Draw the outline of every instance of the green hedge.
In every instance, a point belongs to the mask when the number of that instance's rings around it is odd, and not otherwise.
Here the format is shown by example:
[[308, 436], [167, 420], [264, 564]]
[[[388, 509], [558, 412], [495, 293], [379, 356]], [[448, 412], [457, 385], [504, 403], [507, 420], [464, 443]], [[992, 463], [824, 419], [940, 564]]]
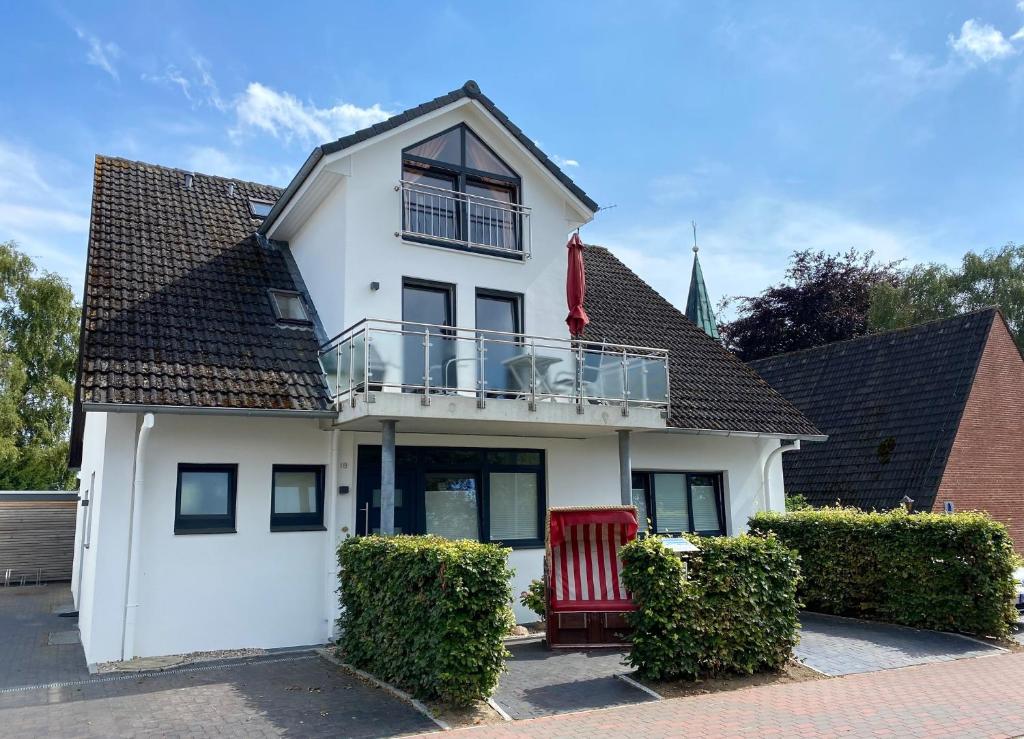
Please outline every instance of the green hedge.
[[998, 636], [1005, 635], [1016, 614], [1011, 604], [1014, 591], [1012, 582], [1013, 548], [1006, 527], [981, 513], [933, 514], [929, 513], [909, 514], [902, 510], [871, 514], [854, 509], [825, 508], [784, 513], [760, 513], [750, 520], [752, 534], [773, 534], [800, 554], [803, 579], [800, 596], [809, 608], [817, 611], [887, 621], [917, 627]]
[[419, 697], [462, 706], [492, 694], [508, 653], [501, 640], [513, 626], [508, 549], [466, 540], [452, 541], [433, 536], [351, 537], [339, 545], [338, 554], [341, 605], [339, 655], [350, 663]]
[[638, 539], [622, 548], [623, 580], [639, 609], [627, 616], [634, 629], [632, 649], [627, 661], [648, 679], [698, 678], [730, 673], [744, 674], [784, 668], [797, 641], [798, 609], [796, 595], [799, 570], [795, 555], [775, 539], [742, 536], [731, 538], [692, 538], [700, 551], [690, 556], [688, 577], [679, 556], [666, 549], [657, 538]]

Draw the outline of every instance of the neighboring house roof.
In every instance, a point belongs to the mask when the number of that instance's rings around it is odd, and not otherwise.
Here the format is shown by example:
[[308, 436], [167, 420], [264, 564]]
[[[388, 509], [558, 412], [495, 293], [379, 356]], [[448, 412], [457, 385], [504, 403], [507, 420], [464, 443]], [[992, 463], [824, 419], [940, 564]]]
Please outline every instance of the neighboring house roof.
[[[278, 188], [195, 173], [190, 189], [185, 186], [186, 171], [98, 155], [96, 162], [70, 464], [79, 466], [85, 410], [161, 407], [199, 413], [212, 409], [256, 413], [329, 414], [329, 398], [317, 358], [319, 342], [314, 330], [277, 323], [269, 302], [269, 289], [301, 290], [285, 250], [256, 236], [259, 221], [250, 216], [248, 198], [273, 201], [282, 193]], [[587, 338], [670, 349], [673, 414], [668, 422], [675, 427], [807, 436], [819, 433], [812, 424], [747, 368], [602, 247], [587, 247], [585, 254], [589, 289], [585, 306], [592, 319]]]
[[469, 79], [463, 86], [427, 102], [399, 113], [381, 122], [315, 148], [290, 183], [260, 228], [260, 232], [266, 234], [319, 161], [325, 156], [336, 153], [405, 124], [427, 114], [465, 98], [478, 102], [564, 186], [588, 208], [595, 213], [599, 208], [598, 204], [592, 199], [569, 177], [516, 125], [483, 93], [475, 81]]
[[585, 308], [591, 320], [584, 333], [584, 339], [668, 349], [670, 360], [671, 426], [684, 429], [718, 431], [736, 431], [809, 437], [818, 436], [822, 433], [793, 406], [718, 342], [710, 337], [604, 247], [587, 245], [584, 252], [587, 281]]
[[708, 295], [698, 257], [698, 246], [693, 246], [694, 257], [688, 296], [685, 314], [688, 319], [700, 328], [713, 339], [718, 339], [719, 335], [715, 315]]
[[867, 509], [890, 509], [898, 506], [905, 494], [914, 500], [916, 510], [931, 510], [951, 449], [997, 309], [987, 308], [976, 312], [751, 362], [751, 366], [830, 437], [826, 443], [806, 445], [801, 451], [783, 456], [786, 491], [805, 495], [812, 504], [823, 505], [837, 502]]

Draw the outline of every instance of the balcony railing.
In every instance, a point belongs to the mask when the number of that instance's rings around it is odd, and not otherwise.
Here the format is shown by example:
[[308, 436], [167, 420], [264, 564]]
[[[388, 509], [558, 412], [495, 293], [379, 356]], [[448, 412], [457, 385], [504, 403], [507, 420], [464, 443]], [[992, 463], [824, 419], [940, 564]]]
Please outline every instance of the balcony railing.
[[425, 405], [435, 396], [474, 396], [480, 408], [493, 399], [529, 402], [532, 408], [541, 401], [576, 403], [581, 414], [586, 404], [616, 405], [627, 415], [631, 406], [669, 410], [668, 352], [661, 349], [451, 327], [431, 324], [365, 319], [336, 337], [321, 348], [320, 358], [336, 407], [349, 400], [354, 406], [357, 394], [369, 392], [400, 392], [420, 394]]
[[529, 258], [531, 240], [530, 209], [522, 205], [403, 180], [396, 188], [402, 193], [402, 235], [465, 247], [477, 251], [489, 251], [500, 254]]

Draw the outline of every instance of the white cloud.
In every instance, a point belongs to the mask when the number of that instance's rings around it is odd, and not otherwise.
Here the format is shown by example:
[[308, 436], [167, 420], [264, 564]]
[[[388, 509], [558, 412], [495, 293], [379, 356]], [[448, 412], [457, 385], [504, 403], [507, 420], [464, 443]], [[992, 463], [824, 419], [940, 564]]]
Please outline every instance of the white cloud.
[[970, 60], [976, 60], [986, 63], [1015, 54], [1018, 50], [1004, 37], [1003, 33], [990, 24], [985, 24], [975, 19], [968, 19], [963, 23], [959, 37], [949, 36], [949, 42], [952, 48], [962, 56]]
[[65, 274], [76, 288], [80, 285], [89, 224], [88, 213], [89, 199], [86, 179], [79, 190], [70, 189], [66, 183], [75, 180], [62, 162], [44, 159], [15, 144], [0, 140], [0, 241], [13, 239], [44, 268]]
[[236, 153], [229, 153], [212, 146], [202, 146], [189, 148], [184, 167], [196, 172], [224, 177], [233, 178], [280, 186], [288, 185], [295, 172], [294, 167], [284, 166], [272, 166], [265, 163], [255, 163]]
[[144, 81], [169, 85], [178, 87], [182, 93], [189, 101], [194, 101], [191, 92], [191, 83], [174, 64], [169, 64], [162, 74], [154, 75], [143, 73], [140, 78]]
[[96, 36], [78, 27], [74, 28], [77, 37], [88, 45], [87, 63], [98, 67], [111, 76], [116, 82], [120, 79], [114, 63], [119, 57], [121, 52], [118, 46], [112, 42], [104, 42]]
[[241, 96], [235, 101], [236, 126], [232, 133], [237, 135], [247, 131], [258, 130], [287, 141], [297, 139], [305, 143], [329, 141], [382, 121], [393, 115], [377, 104], [364, 108], [348, 103], [341, 103], [328, 108], [320, 108], [310, 103], [305, 103], [289, 93], [277, 91], [258, 82], [251, 82]]
[[551, 156], [553, 162], [560, 167], [578, 167], [579, 163], [577, 160], [564, 158], [556, 154]]

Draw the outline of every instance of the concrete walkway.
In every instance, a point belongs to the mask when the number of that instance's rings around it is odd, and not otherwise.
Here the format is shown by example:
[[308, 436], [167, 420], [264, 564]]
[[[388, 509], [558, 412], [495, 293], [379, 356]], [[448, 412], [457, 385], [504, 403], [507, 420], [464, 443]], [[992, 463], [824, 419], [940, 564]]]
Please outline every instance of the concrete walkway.
[[521, 721], [455, 732], [487, 737], [585, 737], [617, 739], [624, 737], [722, 737], [745, 736], [811, 737], [1016, 737], [1024, 734], [1024, 653], [1004, 653], [991, 657], [959, 660], [809, 682], [781, 684]]
[[889, 624], [873, 623], [812, 613], [802, 613], [800, 617], [802, 629], [800, 642], [795, 650], [797, 658], [806, 665], [825, 674], [835, 676], [876, 671], [944, 661], [999, 654], [1003, 650], [977, 640], [958, 635], [910, 628]]

